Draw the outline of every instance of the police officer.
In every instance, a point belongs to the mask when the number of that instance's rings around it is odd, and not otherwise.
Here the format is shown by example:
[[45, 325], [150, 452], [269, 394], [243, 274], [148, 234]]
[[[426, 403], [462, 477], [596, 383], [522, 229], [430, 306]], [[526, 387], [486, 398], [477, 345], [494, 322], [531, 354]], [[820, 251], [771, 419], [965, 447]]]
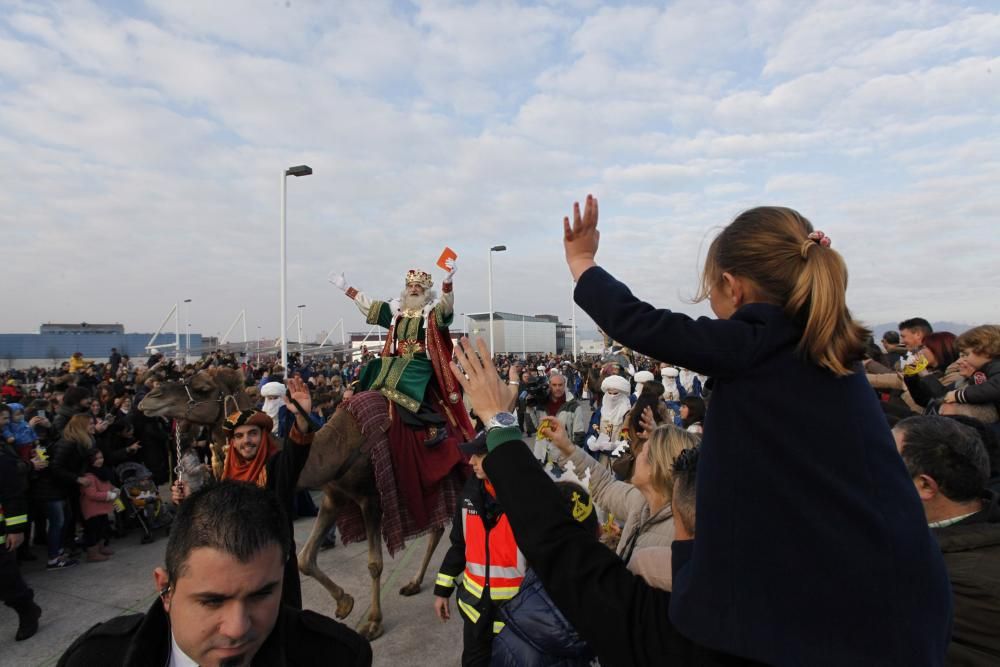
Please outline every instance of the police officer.
[[[28, 526], [26, 497], [28, 466], [16, 453], [12, 446], [4, 442], [0, 446], [0, 600], [17, 612], [20, 621], [14, 638], [18, 641], [28, 639], [37, 632], [41, 609], [34, 601], [34, 594], [21, 575], [16, 556], [16, 550], [24, 541]], [[0, 428], [5, 427], [10, 418], [9, 407], [0, 404]]]

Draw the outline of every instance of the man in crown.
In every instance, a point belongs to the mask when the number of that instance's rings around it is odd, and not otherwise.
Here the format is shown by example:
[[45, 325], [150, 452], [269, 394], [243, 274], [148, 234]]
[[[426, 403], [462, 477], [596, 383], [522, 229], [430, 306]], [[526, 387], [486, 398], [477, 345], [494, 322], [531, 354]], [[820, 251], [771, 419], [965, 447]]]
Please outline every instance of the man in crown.
[[403, 291], [398, 304], [373, 300], [357, 289], [349, 286], [343, 274], [331, 277], [330, 281], [353, 300], [369, 324], [382, 326], [389, 331], [381, 356], [371, 361], [365, 366], [359, 379], [359, 390], [377, 390], [393, 404], [393, 421], [399, 420], [412, 430], [424, 431], [424, 445], [435, 446], [451, 432], [460, 442], [474, 438], [474, 430], [462, 400], [461, 389], [449, 368], [453, 346], [448, 328], [454, 317], [453, 277], [457, 271], [454, 260], [448, 260], [449, 273], [443, 281], [441, 298], [435, 304], [432, 275], [414, 268], [407, 272]]

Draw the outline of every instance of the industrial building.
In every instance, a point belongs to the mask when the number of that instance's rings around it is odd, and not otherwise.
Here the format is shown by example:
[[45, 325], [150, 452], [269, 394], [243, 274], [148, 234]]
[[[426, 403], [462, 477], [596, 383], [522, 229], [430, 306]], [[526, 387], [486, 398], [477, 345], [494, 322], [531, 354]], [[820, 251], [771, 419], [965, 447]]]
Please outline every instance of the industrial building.
[[[7, 369], [37, 366], [50, 368], [68, 360], [73, 353], [80, 352], [86, 360], [106, 361], [113, 346], [120, 354], [144, 360], [147, 354], [146, 348], [149, 344], [153, 333], [125, 333], [123, 324], [92, 324], [87, 322], [70, 324], [47, 323], [40, 326], [39, 333], [12, 333], [0, 334], [0, 367]], [[155, 346], [164, 346], [176, 342], [175, 333], [160, 333], [151, 344]], [[191, 333], [190, 338], [192, 350], [200, 350], [204, 342], [200, 333]], [[185, 337], [181, 336], [180, 342], [182, 351], [185, 343]], [[161, 351], [170, 354], [172, 349], [163, 347]]]

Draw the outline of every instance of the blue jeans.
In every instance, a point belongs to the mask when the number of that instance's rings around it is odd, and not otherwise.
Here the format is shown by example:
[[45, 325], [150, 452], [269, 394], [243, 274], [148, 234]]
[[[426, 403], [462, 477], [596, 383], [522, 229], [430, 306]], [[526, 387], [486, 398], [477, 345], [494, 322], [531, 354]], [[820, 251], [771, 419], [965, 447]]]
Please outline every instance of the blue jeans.
[[50, 500], [45, 502], [45, 511], [48, 524], [47, 529], [47, 544], [48, 556], [50, 560], [56, 558], [61, 550], [63, 539], [63, 534], [66, 515], [66, 500]]

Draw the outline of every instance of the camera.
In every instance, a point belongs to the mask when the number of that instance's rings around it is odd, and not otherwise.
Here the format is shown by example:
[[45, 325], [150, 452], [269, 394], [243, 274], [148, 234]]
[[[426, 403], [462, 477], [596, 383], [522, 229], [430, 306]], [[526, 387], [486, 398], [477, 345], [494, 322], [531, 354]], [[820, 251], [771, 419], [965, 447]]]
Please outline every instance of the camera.
[[537, 406], [544, 405], [548, 402], [549, 394], [548, 382], [546, 378], [532, 378], [522, 385], [522, 390], [527, 393], [525, 403], [528, 406]]

